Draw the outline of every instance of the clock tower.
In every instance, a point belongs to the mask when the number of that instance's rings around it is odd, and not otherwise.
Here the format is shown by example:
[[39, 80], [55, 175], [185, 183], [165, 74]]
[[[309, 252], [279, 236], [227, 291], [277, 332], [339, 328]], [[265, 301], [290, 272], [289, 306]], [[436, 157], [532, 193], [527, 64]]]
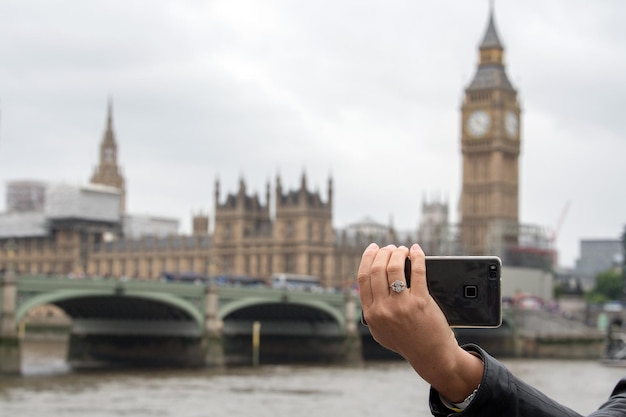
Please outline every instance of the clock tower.
[[516, 92], [507, 77], [503, 58], [504, 50], [497, 33], [491, 8], [487, 29], [479, 48], [479, 63], [474, 77], [465, 90], [461, 111], [462, 187], [460, 202], [460, 227], [462, 251], [469, 255], [480, 255], [493, 254], [502, 256], [505, 245], [517, 243], [518, 216], [519, 173], [518, 162], [520, 151], [520, 107]]

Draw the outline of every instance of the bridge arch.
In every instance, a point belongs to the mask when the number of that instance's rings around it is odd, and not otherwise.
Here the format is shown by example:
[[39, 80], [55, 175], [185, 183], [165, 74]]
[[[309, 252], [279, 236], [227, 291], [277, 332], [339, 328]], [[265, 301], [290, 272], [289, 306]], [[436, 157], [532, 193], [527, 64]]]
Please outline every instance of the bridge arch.
[[279, 300], [275, 301], [269, 301], [266, 299], [259, 297], [253, 297], [249, 298], [232, 301], [220, 307], [218, 311], [218, 316], [220, 320], [223, 320], [236, 311], [257, 306], [276, 305], [290, 305], [307, 307], [316, 310], [320, 311], [333, 318], [338, 325], [340, 329], [344, 330], [346, 325], [345, 318], [341, 311], [340, 311], [326, 303], [315, 300], [307, 300], [291, 301], [287, 303]]
[[58, 304], [64, 301], [95, 297], [112, 297], [129, 298], [131, 297], [155, 302], [179, 310], [189, 317], [202, 329], [204, 324], [204, 316], [202, 312], [190, 302], [175, 295], [166, 293], [149, 293], [117, 295], [111, 292], [76, 290], [65, 290], [48, 293], [38, 294], [18, 305], [16, 312], [16, 322], [20, 322], [26, 315], [31, 310], [39, 306], [49, 304]]

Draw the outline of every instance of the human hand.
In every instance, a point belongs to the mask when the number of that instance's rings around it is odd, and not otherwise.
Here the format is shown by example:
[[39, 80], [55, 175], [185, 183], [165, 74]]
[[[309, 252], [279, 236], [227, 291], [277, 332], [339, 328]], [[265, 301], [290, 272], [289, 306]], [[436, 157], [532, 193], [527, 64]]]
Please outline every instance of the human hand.
[[[415, 244], [409, 249], [403, 246], [397, 247], [391, 245], [381, 248], [372, 243], [363, 254], [358, 274], [361, 302], [364, 316], [374, 339], [382, 345], [406, 358], [417, 351], [430, 351], [439, 344], [448, 343], [454, 335], [439, 307], [429, 294], [426, 282], [425, 256], [420, 247]], [[406, 257], [411, 257], [411, 286], [398, 293], [391, 290], [390, 285], [397, 280], [406, 285], [404, 270]]]
[[[409, 249], [403, 246], [398, 247], [391, 245], [381, 248], [373, 243], [364, 250], [358, 273], [358, 282], [363, 314], [372, 335], [377, 342], [404, 357], [420, 375], [448, 399], [462, 401], [478, 384], [482, 376], [482, 361], [459, 347], [454, 334], [440, 308], [430, 294], [427, 286], [425, 256], [419, 245], [415, 244]], [[397, 292], [390, 288], [391, 284], [397, 281], [406, 284], [404, 269], [407, 256], [411, 261], [411, 287]]]

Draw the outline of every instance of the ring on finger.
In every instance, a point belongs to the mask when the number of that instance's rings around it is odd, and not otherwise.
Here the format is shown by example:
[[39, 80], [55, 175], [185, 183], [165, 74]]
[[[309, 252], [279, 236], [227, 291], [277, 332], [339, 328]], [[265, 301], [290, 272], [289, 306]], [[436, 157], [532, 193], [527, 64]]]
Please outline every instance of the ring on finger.
[[389, 284], [389, 288], [393, 291], [397, 293], [401, 293], [406, 287], [406, 283], [400, 280], [395, 280], [390, 286]]

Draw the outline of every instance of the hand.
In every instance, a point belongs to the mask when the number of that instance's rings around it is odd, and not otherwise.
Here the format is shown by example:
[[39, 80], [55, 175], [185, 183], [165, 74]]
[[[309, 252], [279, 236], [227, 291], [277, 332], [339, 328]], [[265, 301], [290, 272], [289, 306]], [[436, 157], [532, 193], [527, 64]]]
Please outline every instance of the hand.
[[[404, 357], [422, 377], [450, 401], [460, 402], [479, 385], [482, 376], [483, 366], [482, 361], [459, 347], [453, 332], [449, 326], [443, 313], [427, 290], [425, 256], [421, 248], [416, 243], [409, 249], [403, 246], [397, 247], [391, 245], [381, 248], [372, 243], [363, 253], [358, 273], [358, 282], [363, 313], [372, 335], [377, 342]], [[411, 286], [398, 293], [391, 290], [390, 285], [397, 280], [406, 284], [404, 273], [405, 260], [408, 256], [411, 260]]]
[[[358, 279], [363, 312], [373, 337], [382, 345], [407, 358], [418, 353], [430, 354], [435, 349], [441, 349], [442, 345], [449, 345], [450, 339], [454, 339], [454, 335], [439, 307], [429, 294], [426, 282], [425, 257], [419, 245], [413, 245], [411, 250], [403, 246], [397, 248], [392, 245], [380, 249], [373, 243], [364, 252], [359, 269]], [[390, 289], [390, 285], [396, 280], [406, 284], [404, 272], [405, 259], [410, 256], [411, 260], [411, 287], [397, 293]]]

